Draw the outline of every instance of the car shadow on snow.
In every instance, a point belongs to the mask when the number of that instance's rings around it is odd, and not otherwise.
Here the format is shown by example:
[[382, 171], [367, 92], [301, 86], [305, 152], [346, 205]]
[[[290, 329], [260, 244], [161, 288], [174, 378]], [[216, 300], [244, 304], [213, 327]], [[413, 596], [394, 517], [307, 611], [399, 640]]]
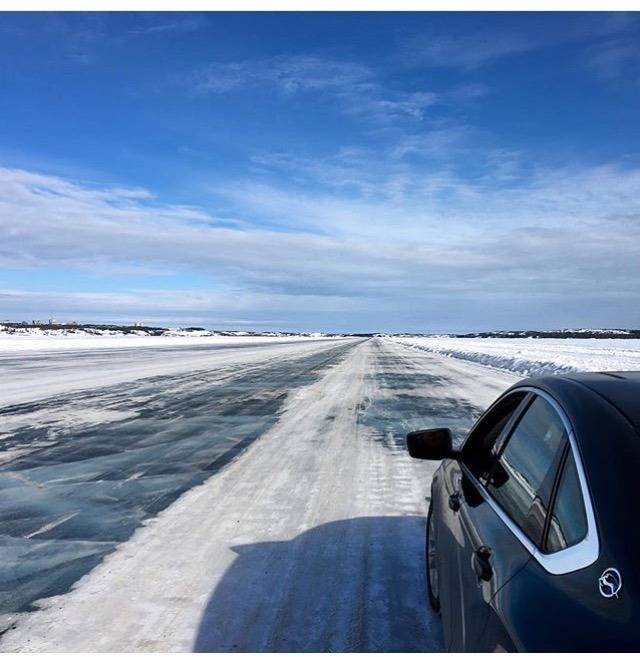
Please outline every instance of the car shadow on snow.
[[326, 523], [308, 530], [289, 540], [262, 542], [233, 546], [237, 556], [212, 594], [201, 619], [193, 649], [197, 651], [264, 651], [283, 652], [306, 651], [438, 651], [443, 649], [441, 623], [426, 603], [424, 550], [425, 518], [418, 516], [363, 517]]

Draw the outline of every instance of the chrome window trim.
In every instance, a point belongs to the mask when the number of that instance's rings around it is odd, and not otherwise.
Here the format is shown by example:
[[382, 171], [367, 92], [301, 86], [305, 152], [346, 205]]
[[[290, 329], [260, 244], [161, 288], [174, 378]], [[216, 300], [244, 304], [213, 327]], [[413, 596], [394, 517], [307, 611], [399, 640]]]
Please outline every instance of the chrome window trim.
[[558, 414], [565, 427], [578, 474], [583, 502], [587, 519], [587, 532], [583, 540], [572, 546], [551, 554], [545, 554], [531, 541], [492, 497], [486, 489], [461, 461], [460, 465], [466, 475], [475, 482], [483, 497], [504, 523], [528, 551], [548, 573], [556, 575], [566, 574], [587, 567], [596, 561], [599, 555], [599, 541], [595, 517], [585, 473], [572, 426], [560, 405], [546, 392], [530, 386], [524, 386], [514, 389], [510, 394], [523, 391], [531, 392], [544, 398], [554, 409]]

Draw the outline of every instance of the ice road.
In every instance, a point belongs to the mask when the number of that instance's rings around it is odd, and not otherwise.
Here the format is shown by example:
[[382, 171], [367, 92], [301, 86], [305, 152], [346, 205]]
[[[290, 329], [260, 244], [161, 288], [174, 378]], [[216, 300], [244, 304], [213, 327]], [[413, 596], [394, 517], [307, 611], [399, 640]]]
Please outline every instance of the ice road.
[[516, 377], [379, 338], [305, 341], [219, 347], [194, 346], [41, 354], [30, 360], [16, 354], [0, 356], [0, 373], [8, 391], [0, 413], [0, 573], [1, 651], [430, 651], [444, 648], [438, 621], [425, 602], [424, 535], [431, 474], [436, 465], [410, 460], [403, 445], [406, 431], [425, 426], [449, 426], [460, 432]]

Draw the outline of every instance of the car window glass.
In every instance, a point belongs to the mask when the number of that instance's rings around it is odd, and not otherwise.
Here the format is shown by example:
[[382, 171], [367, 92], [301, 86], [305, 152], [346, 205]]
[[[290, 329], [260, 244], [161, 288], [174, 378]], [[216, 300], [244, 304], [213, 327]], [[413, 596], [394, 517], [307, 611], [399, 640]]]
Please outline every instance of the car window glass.
[[555, 500], [548, 531], [546, 552], [555, 552], [579, 543], [587, 534], [587, 519], [577, 470], [573, 454], [569, 453], [561, 478]]
[[487, 487], [492, 496], [531, 540], [538, 545], [541, 543], [546, 515], [555, 477], [568, 439], [563, 422], [551, 405], [538, 395], [529, 406], [510, 436], [499, 458], [492, 468]]
[[526, 392], [510, 394], [488, 412], [478, 423], [469, 436], [463, 450], [463, 462], [472, 473], [479, 479], [485, 478], [493, 461], [492, 452], [494, 446], [527, 394]]

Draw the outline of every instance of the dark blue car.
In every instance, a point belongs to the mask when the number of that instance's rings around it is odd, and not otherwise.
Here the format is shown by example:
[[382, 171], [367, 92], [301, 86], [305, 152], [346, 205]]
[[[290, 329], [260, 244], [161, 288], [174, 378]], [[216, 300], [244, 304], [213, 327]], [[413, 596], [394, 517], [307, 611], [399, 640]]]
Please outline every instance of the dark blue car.
[[447, 648], [454, 651], [628, 651], [640, 648], [640, 373], [589, 373], [523, 380], [508, 390], [477, 421], [460, 449], [453, 448], [451, 432], [446, 428], [413, 432], [406, 437], [411, 456], [443, 461], [433, 477], [426, 541], [428, 596], [433, 608], [441, 613]]

